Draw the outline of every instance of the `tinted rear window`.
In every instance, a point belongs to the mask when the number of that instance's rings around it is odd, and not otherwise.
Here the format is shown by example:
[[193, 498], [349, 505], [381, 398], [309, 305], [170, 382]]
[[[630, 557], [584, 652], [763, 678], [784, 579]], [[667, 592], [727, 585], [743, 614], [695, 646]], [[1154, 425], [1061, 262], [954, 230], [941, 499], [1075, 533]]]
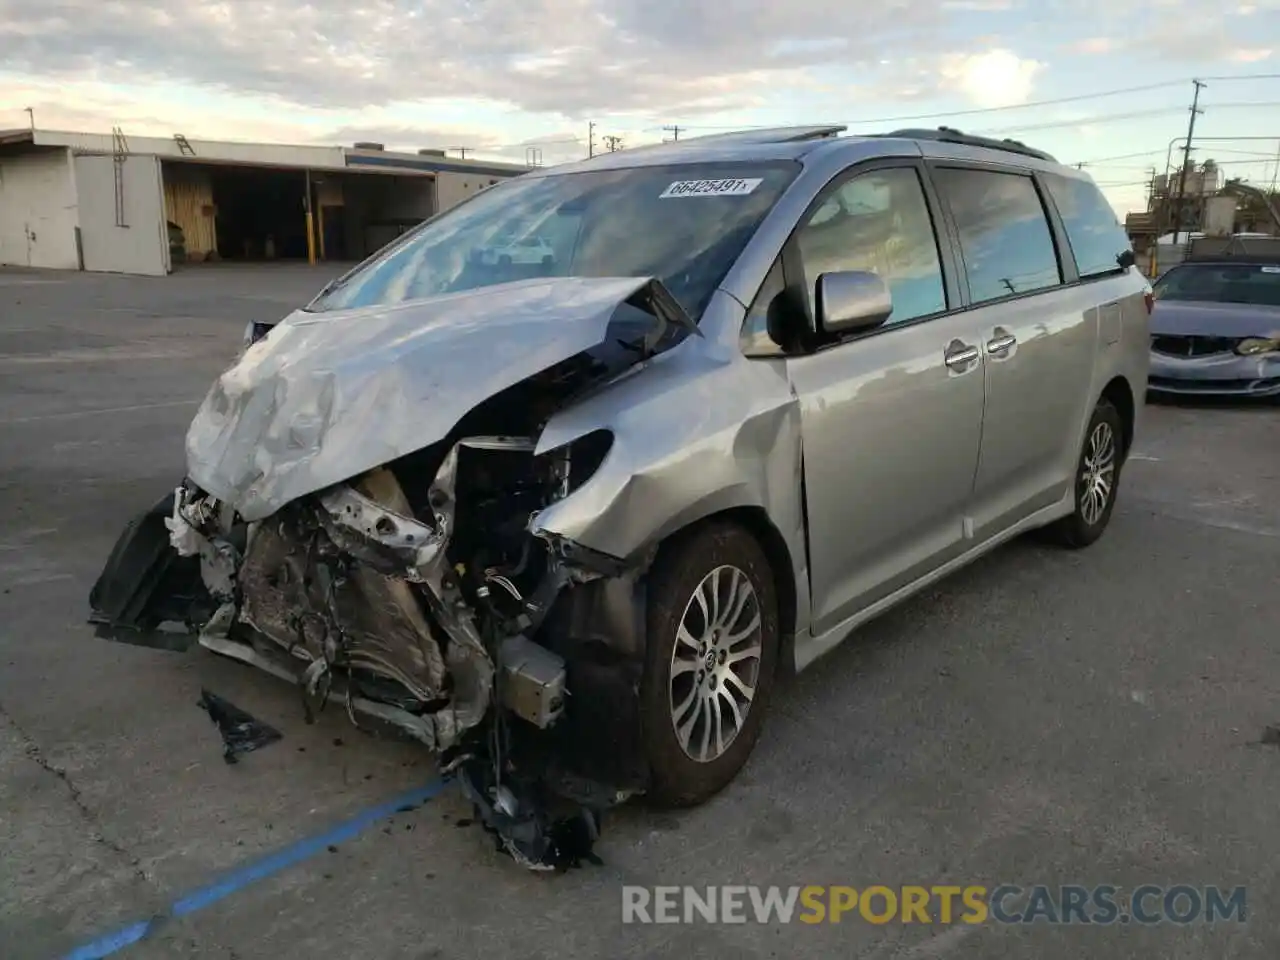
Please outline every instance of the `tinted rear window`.
[[1231, 303], [1280, 308], [1280, 265], [1240, 264], [1185, 264], [1174, 267], [1154, 284], [1154, 294], [1159, 300]]
[[1070, 178], [1055, 174], [1046, 174], [1044, 179], [1054, 203], [1063, 222], [1078, 269], [1079, 275], [1084, 278], [1123, 271], [1117, 258], [1131, 246], [1128, 238], [1109, 203], [1095, 184], [1087, 180]]
[[1032, 178], [1025, 175], [967, 169], [943, 168], [935, 171], [934, 177], [939, 193], [950, 208], [956, 224], [972, 302], [978, 303], [1055, 286], [1061, 282], [1060, 270], [1051, 231], [1039, 193]]

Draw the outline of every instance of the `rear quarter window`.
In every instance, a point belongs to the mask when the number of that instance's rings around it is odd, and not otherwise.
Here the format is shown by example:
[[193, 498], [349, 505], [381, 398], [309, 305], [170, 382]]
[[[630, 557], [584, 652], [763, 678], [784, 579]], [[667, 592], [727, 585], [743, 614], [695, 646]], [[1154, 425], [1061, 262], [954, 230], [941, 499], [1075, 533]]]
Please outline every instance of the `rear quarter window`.
[[1117, 258], [1131, 247], [1130, 242], [1114, 211], [1097, 186], [1089, 180], [1065, 177], [1057, 174], [1046, 174], [1044, 181], [1061, 218], [1081, 279], [1123, 272]]

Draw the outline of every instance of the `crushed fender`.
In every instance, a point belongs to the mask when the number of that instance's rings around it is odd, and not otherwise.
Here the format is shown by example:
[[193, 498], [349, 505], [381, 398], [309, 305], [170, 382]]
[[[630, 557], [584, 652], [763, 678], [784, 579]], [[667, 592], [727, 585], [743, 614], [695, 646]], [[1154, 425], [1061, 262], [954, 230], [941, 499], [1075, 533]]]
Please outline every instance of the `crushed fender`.
[[201, 697], [197, 705], [206, 711], [218, 729], [224, 744], [224, 760], [229, 764], [237, 763], [240, 755], [260, 749], [282, 739], [282, 734], [274, 728], [258, 720], [225, 699], [202, 688]]

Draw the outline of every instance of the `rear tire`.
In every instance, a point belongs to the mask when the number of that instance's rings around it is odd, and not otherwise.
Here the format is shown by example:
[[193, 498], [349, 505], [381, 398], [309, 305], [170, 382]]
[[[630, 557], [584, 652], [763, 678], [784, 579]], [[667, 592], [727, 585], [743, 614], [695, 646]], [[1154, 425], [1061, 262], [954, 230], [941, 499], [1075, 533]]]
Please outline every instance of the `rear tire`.
[[728, 522], [711, 522], [666, 545], [655, 563], [648, 590], [646, 661], [641, 693], [643, 745], [651, 775], [649, 799], [658, 806], [683, 807], [699, 805], [723, 789], [744, 766], [760, 733], [773, 686], [779, 643], [778, 606], [772, 571], [762, 546], [745, 529]]
[[1103, 397], [1097, 404], [1089, 422], [1075, 471], [1073, 512], [1048, 527], [1046, 531], [1054, 542], [1070, 549], [1079, 549], [1089, 546], [1100, 538], [1108, 525], [1113, 511], [1125, 454], [1123, 421], [1118, 411], [1110, 401]]

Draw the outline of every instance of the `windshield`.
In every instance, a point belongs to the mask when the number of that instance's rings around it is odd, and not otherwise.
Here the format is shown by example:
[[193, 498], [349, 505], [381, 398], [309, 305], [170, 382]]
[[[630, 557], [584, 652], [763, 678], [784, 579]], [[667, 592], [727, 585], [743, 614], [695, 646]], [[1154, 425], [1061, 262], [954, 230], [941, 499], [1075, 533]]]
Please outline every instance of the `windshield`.
[[550, 277], [657, 277], [693, 317], [698, 319], [714, 291], [764, 217], [800, 169], [797, 163], [783, 162], [732, 162], [654, 166], [515, 179], [489, 189], [400, 239], [321, 293], [307, 309], [316, 312], [390, 304], [526, 279]]
[[1280, 307], [1280, 265], [1238, 264], [1183, 264], [1172, 269], [1154, 284], [1153, 293], [1158, 300], [1233, 303], [1263, 306]]

